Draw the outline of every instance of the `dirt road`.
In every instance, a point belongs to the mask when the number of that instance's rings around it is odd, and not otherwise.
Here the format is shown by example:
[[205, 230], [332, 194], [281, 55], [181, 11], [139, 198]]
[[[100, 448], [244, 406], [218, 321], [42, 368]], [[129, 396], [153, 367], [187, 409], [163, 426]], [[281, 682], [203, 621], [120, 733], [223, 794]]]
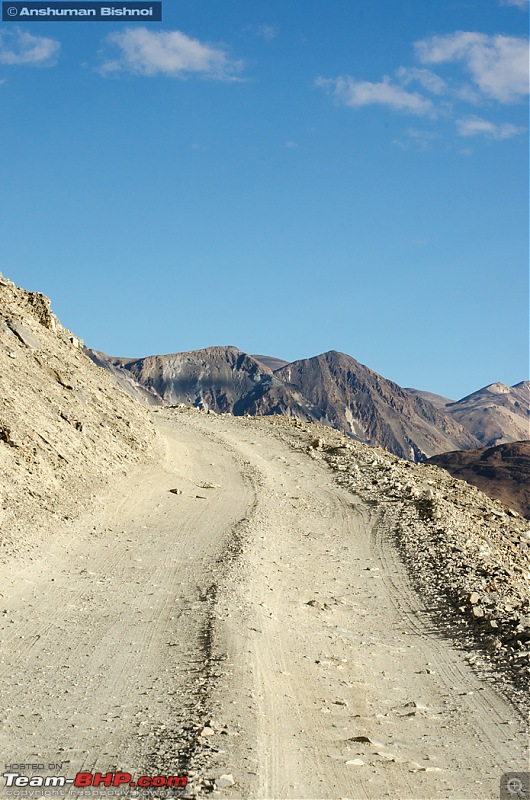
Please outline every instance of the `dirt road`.
[[497, 798], [501, 773], [527, 769], [527, 744], [522, 721], [489, 680], [474, 673], [466, 655], [434, 631], [390, 542], [385, 539], [377, 506], [367, 506], [335, 485], [325, 466], [277, 438], [273, 428], [230, 417], [168, 411], [155, 413], [162, 441], [158, 464], [117, 482], [69, 532], [50, 536], [49, 546], [21, 562], [0, 568], [0, 756], [2, 764], [55, 763], [70, 777], [80, 770], [124, 770], [136, 774], [174, 774], [191, 769], [193, 790], [213, 788], [212, 780], [229, 773], [235, 784], [217, 790], [220, 796], [238, 798]]

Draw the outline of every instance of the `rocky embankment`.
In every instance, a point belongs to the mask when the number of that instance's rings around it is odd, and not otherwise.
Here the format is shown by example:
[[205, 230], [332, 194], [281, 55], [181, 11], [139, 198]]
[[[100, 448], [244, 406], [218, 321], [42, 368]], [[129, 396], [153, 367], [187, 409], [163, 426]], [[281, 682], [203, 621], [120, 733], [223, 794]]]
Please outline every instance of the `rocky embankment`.
[[501, 679], [507, 678], [510, 692], [524, 708], [526, 692], [530, 686], [530, 524], [516, 512], [463, 481], [452, 478], [446, 471], [432, 465], [416, 465], [400, 459], [385, 451], [357, 443], [326, 427], [275, 418], [258, 420], [260, 424], [274, 425], [278, 435], [297, 449], [307, 450], [313, 458], [325, 461], [335, 474], [337, 483], [373, 505], [380, 515], [380, 525], [390, 531], [410, 571], [413, 580], [428, 609], [432, 611], [434, 624], [458, 643], [475, 651], [470, 660], [493, 665]]
[[25, 291], [0, 275], [0, 557], [28, 551], [41, 535], [52, 538], [59, 527], [88, 504], [90, 497], [115, 474], [148, 457], [153, 444], [154, 430], [147, 411], [117, 387], [108, 374], [94, 365], [81, 351], [81, 342], [62, 326], [50, 309], [50, 300], [40, 293]]

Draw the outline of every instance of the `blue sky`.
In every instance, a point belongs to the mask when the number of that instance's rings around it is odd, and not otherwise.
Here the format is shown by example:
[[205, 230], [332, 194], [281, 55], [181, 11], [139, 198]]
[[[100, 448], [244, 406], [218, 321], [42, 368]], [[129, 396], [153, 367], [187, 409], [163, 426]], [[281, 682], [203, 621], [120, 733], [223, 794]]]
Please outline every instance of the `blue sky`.
[[458, 398], [497, 379], [512, 384], [527, 377], [528, 345], [528, 0], [397, 0], [375, 3], [371, 0], [163, 0], [163, 23], [0, 23], [0, 229], [3, 273], [21, 286], [47, 293], [60, 320], [95, 348], [114, 355], [139, 356], [225, 344], [293, 360], [336, 348], [401, 384]]

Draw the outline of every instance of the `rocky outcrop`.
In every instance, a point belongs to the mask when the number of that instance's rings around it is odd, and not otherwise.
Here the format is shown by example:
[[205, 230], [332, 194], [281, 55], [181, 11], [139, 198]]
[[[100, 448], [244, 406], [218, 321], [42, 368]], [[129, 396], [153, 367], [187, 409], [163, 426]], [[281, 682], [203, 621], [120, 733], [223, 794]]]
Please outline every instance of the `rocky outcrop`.
[[110, 376], [98, 369], [81, 351], [77, 337], [63, 327], [50, 309], [50, 300], [41, 294], [25, 291], [0, 275], [0, 495], [0, 558], [22, 547], [29, 530], [34, 532], [41, 527], [57, 530], [78, 503], [88, 502], [91, 493], [114, 474], [149, 456], [155, 433], [146, 411], [126, 394], [118, 390]]
[[433, 625], [462, 644], [471, 645], [471, 660], [478, 668], [492, 661], [501, 674], [509, 674], [513, 683], [510, 696], [523, 711], [527, 707], [530, 684], [530, 601], [528, 591], [530, 572], [530, 529], [527, 521], [516, 512], [429, 462], [418, 465], [406, 462], [380, 449], [368, 449], [328, 428], [308, 426], [296, 421], [269, 420], [277, 429], [277, 435], [298, 449], [309, 453], [313, 458], [326, 461], [336, 475], [337, 483], [377, 509], [379, 515], [377, 539], [388, 536], [393, 538], [404, 560], [409, 566], [412, 580], [432, 616]]

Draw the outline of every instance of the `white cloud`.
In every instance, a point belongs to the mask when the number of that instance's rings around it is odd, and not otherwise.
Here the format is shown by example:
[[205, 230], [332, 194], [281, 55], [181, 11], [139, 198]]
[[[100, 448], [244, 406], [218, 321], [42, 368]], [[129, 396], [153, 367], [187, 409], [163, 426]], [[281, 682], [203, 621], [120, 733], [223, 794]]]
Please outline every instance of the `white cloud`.
[[435, 112], [433, 103], [427, 98], [416, 92], [408, 92], [400, 86], [392, 82], [386, 75], [381, 82], [377, 83], [356, 80], [350, 76], [341, 76], [335, 79], [326, 79], [321, 77], [316, 80], [316, 85], [325, 89], [344, 105], [355, 107], [371, 105], [382, 105], [398, 111], [406, 111], [416, 114], [434, 116]]
[[514, 102], [523, 98], [529, 91], [528, 64], [528, 39], [501, 35], [490, 36], [482, 33], [460, 31], [450, 34], [432, 37], [415, 43], [415, 53], [422, 64], [437, 64], [445, 62], [463, 62], [471, 74], [473, 81], [485, 96], [505, 103]]
[[529, 6], [529, 0], [500, 0], [500, 4], [503, 6], [511, 6], [520, 8], [522, 10], [527, 10]]
[[231, 59], [223, 48], [210, 45], [189, 37], [179, 31], [151, 31], [144, 27], [126, 29], [109, 35], [106, 40], [109, 44], [118, 48], [119, 54], [116, 59], [106, 61], [99, 70], [105, 75], [125, 71], [147, 76], [163, 75], [184, 78], [194, 75], [220, 80], [234, 80], [243, 67], [243, 62]]
[[497, 125], [489, 121], [477, 116], [469, 116], [456, 121], [458, 134], [463, 137], [471, 137], [481, 135], [494, 139], [500, 140], [512, 138], [525, 132], [526, 128], [507, 123]]
[[9, 65], [24, 65], [42, 67], [52, 66], [56, 63], [61, 44], [52, 38], [34, 36], [17, 27], [13, 30], [0, 32], [0, 64]]
[[409, 68], [401, 67], [396, 71], [396, 75], [403, 85], [408, 85], [413, 82], [417, 82], [425, 89], [436, 95], [441, 95], [447, 92], [448, 87], [446, 82], [439, 76], [430, 70], [422, 68], [413, 67]]

